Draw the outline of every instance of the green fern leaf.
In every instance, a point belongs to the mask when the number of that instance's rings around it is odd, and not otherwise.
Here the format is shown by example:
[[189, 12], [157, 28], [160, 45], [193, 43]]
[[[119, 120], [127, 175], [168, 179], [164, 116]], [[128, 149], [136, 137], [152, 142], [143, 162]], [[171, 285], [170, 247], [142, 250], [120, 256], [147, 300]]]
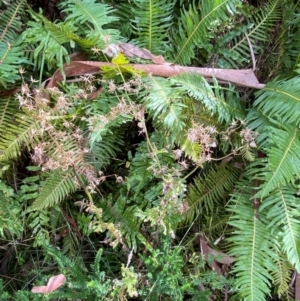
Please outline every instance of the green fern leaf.
[[192, 142], [186, 137], [186, 133], [181, 133], [183, 132], [179, 133], [177, 137], [176, 142], [179, 146], [181, 150], [185, 153], [185, 156], [196, 162], [199, 160], [201, 153], [201, 151], [202, 149], [200, 144], [196, 142]]
[[1, 198], [0, 207], [0, 236], [5, 237], [7, 233], [6, 231], [9, 230], [10, 235], [18, 235], [16, 236], [22, 235], [24, 225], [20, 217], [22, 213], [22, 207], [23, 205], [19, 197], [16, 196], [13, 189], [9, 186], [4, 183], [5, 182], [0, 181], [0, 200]]
[[198, 74], [189, 73], [185, 73], [171, 78], [173, 81], [182, 85], [182, 89], [186, 89], [189, 95], [195, 99], [201, 101], [212, 115], [215, 114], [218, 116], [219, 122], [225, 121], [228, 122], [230, 121], [232, 116], [236, 118], [244, 118], [245, 114], [242, 108], [241, 103], [233, 87], [228, 88], [224, 89], [218, 85], [218, 83], [214, 80], [214, 86], [209, 85], [205, 78]]
[[216, 19], [222, 20], [224, 21], [228, 19], [228, 14], [233, 14], [236, 10], [236, 5], [241, 2], [238, 0], [233, 0], [207, 1], [203, 0], [198, 2], [194, 1], [189, 6], [188, 10], [182, 8], [179, 24], [179, 30], [173, 30], [173, 40], [172, 44], [175, 45], [173, 51], [174, 63], [179, 64], [190, 64], [191, 59], [195, 57], [195, 46], [200, 48], [207, 44], [209, 37], [208, 32], [208, 28], [212, 26]]
[[[249, 111], [246, 119], [249, 127], [250, 128], [260, 133], [264, 133], [266, 127], [270, 127], [274, 124], [272, 124], [269, 117], [260, 109], [258, 109], [256, 108]], [[257, 139], [257, 141], [262, 141], [262, 142], [267, 138], [263, 135], [264, 136], [259, 135]]]
[[169, 37], [168, 30], [172, 24], [172, 13], [175, 2], [171, 0], [164, 1], [158, 0], [151, 0], [147, 1], [141, 0], [134, 0], [132, 4], [132, 11], [134, 18], [132, 22], [133, 33], [138, 37], [132, 41], [142, 48], [145, 48], [149, 50], [154, 53], [161, 54], [168, 47], [169, 41]]
[[299, 74], [299, 69], [297, 73], [297, 68], [299, 67], [300, 57], [300, 41], [299, 37], [300, 33], [300, 14], [294, 13], [298, 11], [298, 4], [290, 0], [286, 0], [284, 4], [286, 8], [283, 12], [282, 22], [280, 28], [280, 33], [277, 38], [278, 44], [277, 48], [279, 49], [277, 53], [274, 53], [276, 64], [273, 69], [270, 75], [279, 73], [283, 74], [284, 71], [284, 76], [290, 77], [296, 75], [294, 74]]
[[244, 145], [246, 146], [241, 147], [240, 152], [243, 158], [248, 161], [251, 162], [255, 160], [256, 156], [253, 149], [251, 148], [249, 144]]
[[249, 301], [265, 301], [267, 296], [270, 292], [272, 277], [270, 273], [276, 269], [274, 262], [276, 258], [276, 254], [271, 249], [273, 242], [270, 232], [267, 228], [266, 217], [262, 214], [257, 215], [255, 210], [251, 205], [252, 190], [247, 180], [240, 185], [240, 191], [235, 193], [231, 199], [231, 203], [228, 209], [232, 214], [229, 223], [233, 228], [232, 236], [228, 239], [232, 244], [229, 254], [236, 258], [232, 271], [236, 276], [235, 283], [237, 289], [239, 293], [240, 300]]
[[[120, 31], [120, 35], [123, 37], [130, 37], [132, 30], [132, 24], [131, 24], [134, 17], [132, 9], [132, 3], [128, 2], [128, 3], [119, 2], [114, 4], [115, 11], [114, 12], [114, 16], [116, 16], [117, 20], [112, 22], [109, 27]], [[121, 28], [120, 24], [122, 24]]]
[[96, 274], [101, 274], [100, 267], [101, 257], [103, 253], [103, 249], [99, 249], [96, 254], [93, 264], [92, 263], [91, 267], [95, 273]]
[[39, 130], [39, 124], [34, 120], [30, 117], [26, 115], [16, 114], [15, 118], [15, 122], [6, 123], [6, 129], [5, 134], [0, 137], [0, 161], [6, 161], [10, 159], [16, 158], [20, 153], [21, 146], [27, 145], [28, 150], [33, 142], [38, 140], [38, 136], [34, 134]]
[[94, 120], [91, 120], [91, 128], [90, 126], [91, 131], [90, 144], [93, 149], [95, 143], [102, 141], [102, 139], [108, 135], [112, 134], [114, 129], [119, 127], [127, 122], [132, 121], [133, 116], [130, 114], [122, 114], [124, 115], [119, 115], [105, 124], [102, 121], [106, 119], [105, 115], [103, 115], [103, 119], [99, 118], [95, 123]]
[[[135, 155], [131, 162], [130, 167], [127, 183], [127, 189], [134, 193], [133, 197], [136, 202], [141, 202], [145, 199], [150, 203], [156, 200], [158, 195], [161, 194], [162, 188], [161, 183], [157, 182], [156, 178], [160, 176], [157, 175], [155, 176], [151, 167], [154, 163], [153, 159], [148, 154], [149, 150], [148, 149], [149, 145], [145, 142], [142, 142], [139, 146]], [[167, 152], [163, 149], [166, 139], [163, 134], [156, 133], [150, 136], [150, 143], [155, 146], [156, 149], [162, 151], [158, 151], [156, 155], [158, 160], [160, 161], [161, 166], [172, 166], [174, 163], [174, 158], [172, 153]]]
[[[141, 203], [135, 202], [135, 204], [129, 204], [128, 196], [120, 194], [118, 198], [114, 198], [114, 202], [112, 206], [107, 206], [107, 204], [103, 202], [103, 219], [114, 223], [119, 225], [118, 228], [126, 242], [127, 246], [136, 249], [137, 247], [138, 240], [143, 241], [141, 234], [139, 232], [142, 221], [137, 217], [137, 213], [140, 208], [146, 208], [147, 204], [146, 200], [142, 201]], [[111, 199], [113, 195], [109, 195], [109, 199]]]
[[82, 32], [78, 31], [79, 36], [85, 36], [89, 39], [93, 40], [98, 39], [98, 43], [94, 45], [100, 47], [106, 45], [104, 44], [113, 43], [119, 41], [119, 32], [114, 29], [104, 29], [104, 27], [112, 22], [118, 19], [110, 14], [114, 11], [108, 5], [91, 0], [63, 0], [59, 5], [60, 9], [67, 14], [66, 21], [70, 21], [80, 29], [84, 30]]
[[258, 176], [265, 179], [265, 183], [261, 187], [257, 195], [259, 197], [267, 196], [272, 190], [278, 187], [278, 185], [284, 185], [294, 182], [296, 175], [299, 179], [300, 173], [299, 169], [300, 163], [300, 158], [299, 154], [300, 144], [300, 134], [298, 128], [294, 126], [282, 126], [282, 129], [272, 128], [269, 129], [269, 138], [265, 142], [265, 151], [268, 155], [268, 162], [266, 167], [262, 169]]
[[295, 190], [292, 186], [280, 187], [279, 186], [266, 198], [265, 198], [260, 207], [260, 212], [266, 212], [267, 217], [269, 221], [268, 228], [270, 228], [273, 233], [281, 233], [282, 245], [282, 249], [287, 255], [289, 261], [300, 273], [300, 243], [299, 239], [300, 233], [300, 223], [299, 219], [300, 215], [299, 211], [300, 207], [298, 199], [294, 196]]
[[29, 63], [25, 57], [24, 52], [25, 45], [20, 38], [20, 34], [22, 30], [22, 23], [20, 20], [25, 11], [26, 0], [18, 0], [8, 5], [8, 7], [3, 11], [1, 11], [0, 26], [0, 84], [6, 88], [7, 88], [8, 84], [11, 84], [20, 79], [18, 72], [19, 68], [26, 63]]
[[24, 54], [25, 45], [20, 38], [11, 43], [5, 42], [0, 42], [0, 84], [6, 88], [7, 88], [9, 84], [15, 83], [16, 81], [20, 80], [19, 70], [22, 65], [29, 63]]
[[247, 35], [251, 43], [251, 46], [255, 54], [256, 53], [261, 53], [261, 45], [258, 43], [268, 41], [272, 28], [281, 20], [282, 16], [281, 9], [282, 1], [278, 0], [269, 0], [264, 6], [259, 8], [259, 9], [248, 21], [248, 29], [246, 33], [242, 32], [238, 29], [240, 33], [243, 33], [239, 37], [235, 38], [231, 41], [234, 45], [230, 50], [230, 55], [233, 59], [245, 57], [250, 59], [251, 56], [250, 51], [250, 47], [246, 35]]
[[262, 112], [271, 118], [279, 121], [284, 124], [289, 124], [293, 123], [299, 127], [300, 121], [298, 112], [300, 111], [300, 77], [298, 76], [288, 80], [275, 80], [267, 84], [265, 88], [257, 93], [258, 98], [255, 100], [254, 106], [262, 110]]
[[24, 13], [25, 6], [27, 1], [25, 0], [17, 0], [12, 3], [2, 12], [1, 11], [0, 28], [0, 42], [5, 42], [12, 43], [20, 33], [20, 32], [22, 28], [22, 23], [20, 20], [20, 15], [23, 15]]
[[30, 10], [30, 12], [35, 21], [29, 21], [28, 24], [27, 29], [22, 35], [25, 42], [33, 44], [38, 44], [34, 51], [35, 62], [37, 62], [37, 57], [41, 56], [40, 65], [34, 67], [36, 68], [39, 67], [40, 71], [40, 82], [42, 81], [42, 77], [45, 65], [48, 64], [48, 69], [55, 68], [59, 67], [63, 75], [63, 63], [70, 63], [70, 58], [67, 49], [62, 45], [65, 43], [70, 42], [74, 39], [74, 35], [71, 28], [70, 24], [66, 23], [55, 24], [49, 21], [43, 16], [41, 12], [38, 14]]
[[185, 117], [183, 113], [185, 106], [182, 100], [183, 93], [183, 89], [173, 87], [171, 82], [167, 79], [156, 77], [149, 77], [149, 82], [146, 84], [150, 84], [152, 88], [151, 90], [147, 90], [148, 95], [143, 96], [143, 101], [153, 117], [155, 119], [159, 120], [167, 129], [171, 129], [176, 132], [178, 132], [182, 130], [185, 124]]
[[[290, 279], [293, 272], [293, 268], [292, 266], [287, 259], [286, 254], [283, 253], [280, 247], [281, 246], [276, 246], [274, 245], [273, 249], [278, 255], [277, 259], [279, 260], [275, 261], [276, 266], [276, 270], [272, 272], [271, 273], [271, 274], [273, 278], [273, 284], [276, 286], [277, 290], [278, 296], [284, 299], [285, 296], [288, 296]], [[280, 238], [277, 240], [280, 241]]]
[[92, 146], [90, 152], [91, 152], [87, 159], [91, 165], [93, 165], [97, 170], [101, 170], [110, 164], [112, 158], [117, 158], [117, 151], [119, 151], [123, 145], [123, 133], [122, 129], [112, 129], [106, 134], [101, 135], [101, 141], [95, 142]]
[[7, 125], [13, 123], [15, 115], [15, 113], [17, 109], [19, 104], [15, 97], [3, 97], [1, 98], [0, 99], [0, 136], [2, 136], [6, 134], [7, 130]]
[[74, 175], [72, 170], [67, 170], [69, 171], [63, 172], [58, 170], [49, 173], [47, 179], [42, 185], [41, 190], [39, 195], [29, 208], [29, 211], [40, 210], [51, 207], [57, 204], [63, 200], [69, 195], [76, 190], [77, 186], [74, 180]]
[[233, 188], [237, 180], [239, 175], [239, 171], [237, 169], [233, 169], [229, 167], [224, 167], [217, 165], [210, 168], [209, 171], [194, 180], [194, 183], [188, 186], [188, 194], [187, 201], [190, 209], [186, 216], [186, 223], [191, 223], [194, 219], [200, 215], [207, 216], [212, 215], [215, 210], [215, 207], [219, 206], [220, 201], [225, 199], [227, 195]]

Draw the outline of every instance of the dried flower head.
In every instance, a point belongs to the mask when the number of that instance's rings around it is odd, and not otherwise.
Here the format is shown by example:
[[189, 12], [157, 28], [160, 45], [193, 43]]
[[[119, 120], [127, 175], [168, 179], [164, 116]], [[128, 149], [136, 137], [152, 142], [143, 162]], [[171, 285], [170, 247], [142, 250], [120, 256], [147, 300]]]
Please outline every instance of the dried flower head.
[[177, 150], [173, 150], [173, 155], [174, 153], [175, 157], [177, 160], [181, 158], [182, 154], [183, 153], [181, 149], [175, 149]]
[[216, 141], [216, 137], [217, 131], [215, 127], [210, 126], [206, 126], [199, 124], [194, 124], [188, 131], [187, 136], [188, 140], [189, 140], [193, 143], [198, 143], [200, 144], [202, 149], [202, 153], [201, 158], [197, 159], [197, 163], [203, 162], [212, 160], [211, 159], [211, 157], [210, 153], [212, 152], [212, 148], [215, 148], [217, 145]]

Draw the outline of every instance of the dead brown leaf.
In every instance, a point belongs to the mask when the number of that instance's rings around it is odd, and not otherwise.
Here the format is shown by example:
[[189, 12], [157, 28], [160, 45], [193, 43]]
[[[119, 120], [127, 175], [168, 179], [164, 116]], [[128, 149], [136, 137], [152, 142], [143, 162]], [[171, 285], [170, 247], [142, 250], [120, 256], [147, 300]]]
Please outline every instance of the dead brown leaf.
[[59, 275], [54, 276], [49, 279], [47, 285], [45, 286], [37, 286], [32, 288], [31, 292], [35, 293], [39, 293], [46, 294], [52, 292], [56, 290], [61, 286], [63, 285], [66, 280], [66, 278], [63, 274], [59, 274]]

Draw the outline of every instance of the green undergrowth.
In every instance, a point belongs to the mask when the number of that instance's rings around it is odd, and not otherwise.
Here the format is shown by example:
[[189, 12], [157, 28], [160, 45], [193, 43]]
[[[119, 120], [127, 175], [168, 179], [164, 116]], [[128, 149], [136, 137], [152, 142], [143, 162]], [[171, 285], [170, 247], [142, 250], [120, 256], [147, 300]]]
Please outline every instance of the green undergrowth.
[[[228, 300], [292, 300], [295, 296], [290, 284], [294, 272], [300, 272], [299, 168], [300, 164], [299, 73], [299, 2], [290, 0], [248, 1], [233, 0], [193, 1], [189, 3], [180, 0], [128, 1], [65, 0], [59, 1], [0, 1], [0, 300], [141, 300], [145, 301]], [[233, 70], [223, 71], [224, 79], [206, 78], [195, 72], [163, 77], [137, 69], [137, 65], [156, 65], [161, 61], [160, 70], [182, 70], [178, 66], [232, 69], [252, 69], [264, 88], [258, 90], [226, 80]], [[102, 67], [94, 67], [96, 62], [113, 63]]]

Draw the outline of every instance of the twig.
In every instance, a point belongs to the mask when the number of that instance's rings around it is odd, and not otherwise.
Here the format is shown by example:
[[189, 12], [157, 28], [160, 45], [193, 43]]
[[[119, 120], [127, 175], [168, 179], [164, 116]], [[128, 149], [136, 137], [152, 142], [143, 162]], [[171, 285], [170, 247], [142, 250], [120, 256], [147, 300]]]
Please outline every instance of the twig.
[[253, 73], [256, 69], [256, 62], [254, 53], [252, 45], [250, 40], [246, 32], [245, 35], [249, 46], [252, 62], [252, 67]]

